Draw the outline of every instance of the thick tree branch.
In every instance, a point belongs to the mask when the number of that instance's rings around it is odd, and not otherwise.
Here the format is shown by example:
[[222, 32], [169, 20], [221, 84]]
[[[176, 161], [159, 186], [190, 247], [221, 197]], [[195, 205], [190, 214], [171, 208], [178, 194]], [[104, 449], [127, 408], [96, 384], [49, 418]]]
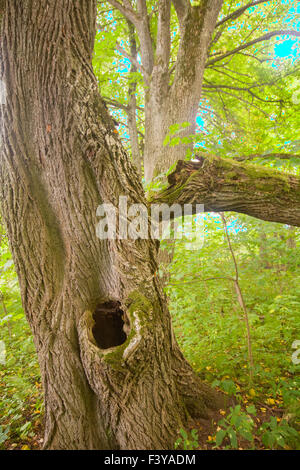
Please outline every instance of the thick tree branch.
[[175, 203], [184, 204], [204, 204], [205, 212], [212, 211], [216, 212], [231, 211], [242, 213], [267, 221], [284, 223], [289, 225], [300, 226], [300, 178], [295, 176], [256, 165], [236, 163], [231, 160], [223, 159], [213, 156], [201, 158], [198, 162], [178, 162], [175, 172], [168, 176], [169, 187], [154, 197], [151, 202], [171, 204]]
[[288, 35], [300, 37], [300, 31], [292, 30], [279, 30], [275, 31], [269, 32], [260, 37], [241, 45], [234, 49], [213, 59], [209, 60], [206, 64], [206, 67], [212, 65], [221, 60], [234, 54], [255, 44], [259, 42], [265, 41], [270, 39], [275, 36], [286, 35]]
[[279, 153], [270, 153], [266, 154], [262, 154], [264, 155], [258, 154], [253, 154], [246, 156], [240, 156], [235, 158], [235, 160], [241, 162], [255, 159], [256, 158], [268, 159], [272, 160], [277, 159], [289, 160], [293, 158], [300, 159], [300, 154]]
[[137, 8], [140, 19], [135, 25], [139, 37], [142, 63], [145, 69], [150, 76], [153, 68], [154, 58], [153, 45], [150, 31], [148, 14], [147, 9], [147, 5], [145, 0], [137, 0]]
[[[137, 86], [136, 82], [130, 82], [128, 89], [128, 105], [127, 109], [128, 125], [131, 147], [132, 159], [138, 170], [141, 175], [142, 171], [142, 158], [140, 150], [138, 135], [138, 131], [136, 119], [137, 105], [136, 94], [136, 90]], [[135, 37], [135, 32], [134, 25], [128, 21], [129, 35], [130, 49], [130, 53], [132, 57], [137, 58], [137, 49]], [[137, 67], [132, 63], [130, 71], [132, 73], [137, 73]]]
[[171, 0], [161, 0], [159, 3], [157, 32], [156, 60], [162, 73], [165, 74], [167, 73], [169, 67], [170, 53], [170, 45], [171, 41], [170, 36], [170, 20]]
[[[194, 101], [198, 101], [201, 93], [202, 80], [208, 49], [219, 12], [222, 6], [223, 0], [211, 0], [202, 2], [200, 6], [189, 7], [184, 20], [184, 27], [178, 51], [174, 80], [172, 87], [172, 93], [174, 102], [178, 101], [178, 97], [184, 95], [194, 97]], [[189, 107], [193, 107], [194, 103], [189, 103]]]
[[107, 0], [111, 5], [119, 10], [124, 16], [128, 20], [134, 25], [138, 34], [140, 45], [141, 59], [143, 66], [144, 70], [147, 72], [148, 76], [151, 75], [152, 70], [154, 61], [154, 56], [153, 49], [152, 40], [150, 32], [149, 24], [146, 1], [144, 0], [137, 0], [137, 12], [133, 9], [131, 3], [128, 1], [123, 1], [123, 3], [116, 0]]
[[178, 20], [181, 32], [182, 32], [183, 29], [184, 19], [187, 13], [190, 3], [188, 0], [172, 0], [172, 2], [174, 6]]

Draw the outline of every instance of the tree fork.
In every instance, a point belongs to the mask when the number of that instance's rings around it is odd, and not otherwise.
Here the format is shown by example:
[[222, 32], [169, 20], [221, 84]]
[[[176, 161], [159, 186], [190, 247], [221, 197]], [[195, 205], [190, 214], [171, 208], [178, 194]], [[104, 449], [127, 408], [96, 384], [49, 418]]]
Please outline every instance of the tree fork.
[[[117, 208], [120, 195], [127, 195], [129, 203], [146, 203], [141, 182], [121, 144], [112, 121], [100, 96], [91, 65], [96, 18], [96, 1], [84, 2], [70, 0], [48, 1], [46, 7], [33, 0], [9, 0], [2, 20], [0, 46], [1, 77], [7, 87], [7, 101], [0, 107], [1, 124], [0, 203], [20, 284], [23, 307], [32, 330], [38, 355], [44, 389], [46, 418], [45, 447], [51, 449], [171, 449], [179, 429], [185, 425], [189, 413], [205, 414], [211, 406], [218, 406], [215, 393], [201, 386], [194, 372], [182, 356], [174, 340], [169, 312], [157, 275], [157, 248], [154, 240], [99, 240], [96, 235], [97, 207], [102, 203], [111, 203]], [[103, 338], [103, 324], [109, 337]]]

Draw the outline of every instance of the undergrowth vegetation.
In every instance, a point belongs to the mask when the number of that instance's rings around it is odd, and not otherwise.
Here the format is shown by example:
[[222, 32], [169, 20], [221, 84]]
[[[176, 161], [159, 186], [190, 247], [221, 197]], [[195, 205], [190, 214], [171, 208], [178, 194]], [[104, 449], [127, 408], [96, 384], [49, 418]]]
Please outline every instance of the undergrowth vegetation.
[[[300, 338], [300, 230], [276, 224], [266, 223], [245, 216], [227, 215], [228, 230], [239, 273], [239, 283], [247, 309], [250, 329], [253, 359], [253, 378], [251, 382], [247, 342], [247, 333], [244, 314], [239, 303], [234, 283], [235, 269], [233, 258], [228, 246], [221, 217], [214, 214], [204, 217], [202, 248], [189, 250], [188, 239], [177, 240], [170, 272], [168, 292], [175, 331], [180, 345], [188, 359], [201, 378], [221, 390], [236, 402], [236, 408], [228, 410], [228, 417], [217, 416], [215, 433], [207, 437], [207, 445], [214, 446], [258, 448], [299, 448], [300, 412], [300, 390], [299, 365], [292, 362], [293, 343]], [[219, 414], [224, 415], [224, 410]]]
[[17, 280], [6, 237], [2, 231], [0, 235], [1, 239], [0, 252], [0, 339], [1, 343], [0, 360], [0, 450], [9, 442], [9, 448], [20, 447], [25, 449], [39, 446], [40, 436], [36, 436], [42, 424], [41, 416], [43, 411], [43, 398], [41, 389], [39, 368], [32, 336], [29, 326], [23, 313]]

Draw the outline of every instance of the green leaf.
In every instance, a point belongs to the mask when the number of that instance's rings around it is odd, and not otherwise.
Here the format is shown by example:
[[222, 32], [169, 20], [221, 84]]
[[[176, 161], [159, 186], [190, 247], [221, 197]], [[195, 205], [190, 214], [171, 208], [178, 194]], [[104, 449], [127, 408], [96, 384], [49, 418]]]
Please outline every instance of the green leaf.
[[256, 409], [255, 405], [251, 404], [252, 405], [248, 405], [246, 408], [247, 413], [252, 414], [255, 416], [256, 414]]
[[231, 444], [233, 448], [237, 448], [238, 446], [236, 433], [231, 427], [228, 431], [228, 435], [230, 439]]

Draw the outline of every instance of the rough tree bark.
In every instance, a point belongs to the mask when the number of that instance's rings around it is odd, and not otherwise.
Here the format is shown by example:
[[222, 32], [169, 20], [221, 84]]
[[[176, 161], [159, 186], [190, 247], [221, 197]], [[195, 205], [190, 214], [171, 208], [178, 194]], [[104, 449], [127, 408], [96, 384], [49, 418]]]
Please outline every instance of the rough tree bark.
[[[132, 159], [134, 164], [138, 170], [139, 174], [142, 175], [142, 158], [140, 150], [139, 140], [138, 136], [137, 119], [137, 106], [136, 93], [137, 87], [135, 82], [130, 83], [128, 91], [128, 105], [127, 109], [128, 125], [128, 129], [130, 138]], [[133, 24], [127, 20], [129, 33], [130, 51], [131, 57], [134, 57], [137, 61], [137, 49], [135, 37], [135, 33]], [[131, 64], [130, 73], [136, 73], [137, 69], [136, 65]]]
[[35, 0], [6, 0], [1, 25], [0, 63], [2, 79], [6, 86], [7, 98], [1, 106], [0, 202], [20, 283], [23, 306], [34, 336], [44, 388], [46, 421], [45, 449], [147, 449], [170, 448], [180, 427], [184, 425], [189, 414], [204, 416], [218, 401], [214, 393], [202, 385], [182, 356], [174, 339], [169, 315], [157, 276], [156, 245], [152, 240], [98, 240], [95, 231], [97, 223], [96, 211], [98, 204], [111, 202], [117, 207], [120, 194], [128, 196], [128, 204], [144, 202], [143, 190], [137, 175], [121, 145], [111, 119], [99, 95], [91, 65], [96, 17], [96, 0], [48, 0], [46, 4]]

